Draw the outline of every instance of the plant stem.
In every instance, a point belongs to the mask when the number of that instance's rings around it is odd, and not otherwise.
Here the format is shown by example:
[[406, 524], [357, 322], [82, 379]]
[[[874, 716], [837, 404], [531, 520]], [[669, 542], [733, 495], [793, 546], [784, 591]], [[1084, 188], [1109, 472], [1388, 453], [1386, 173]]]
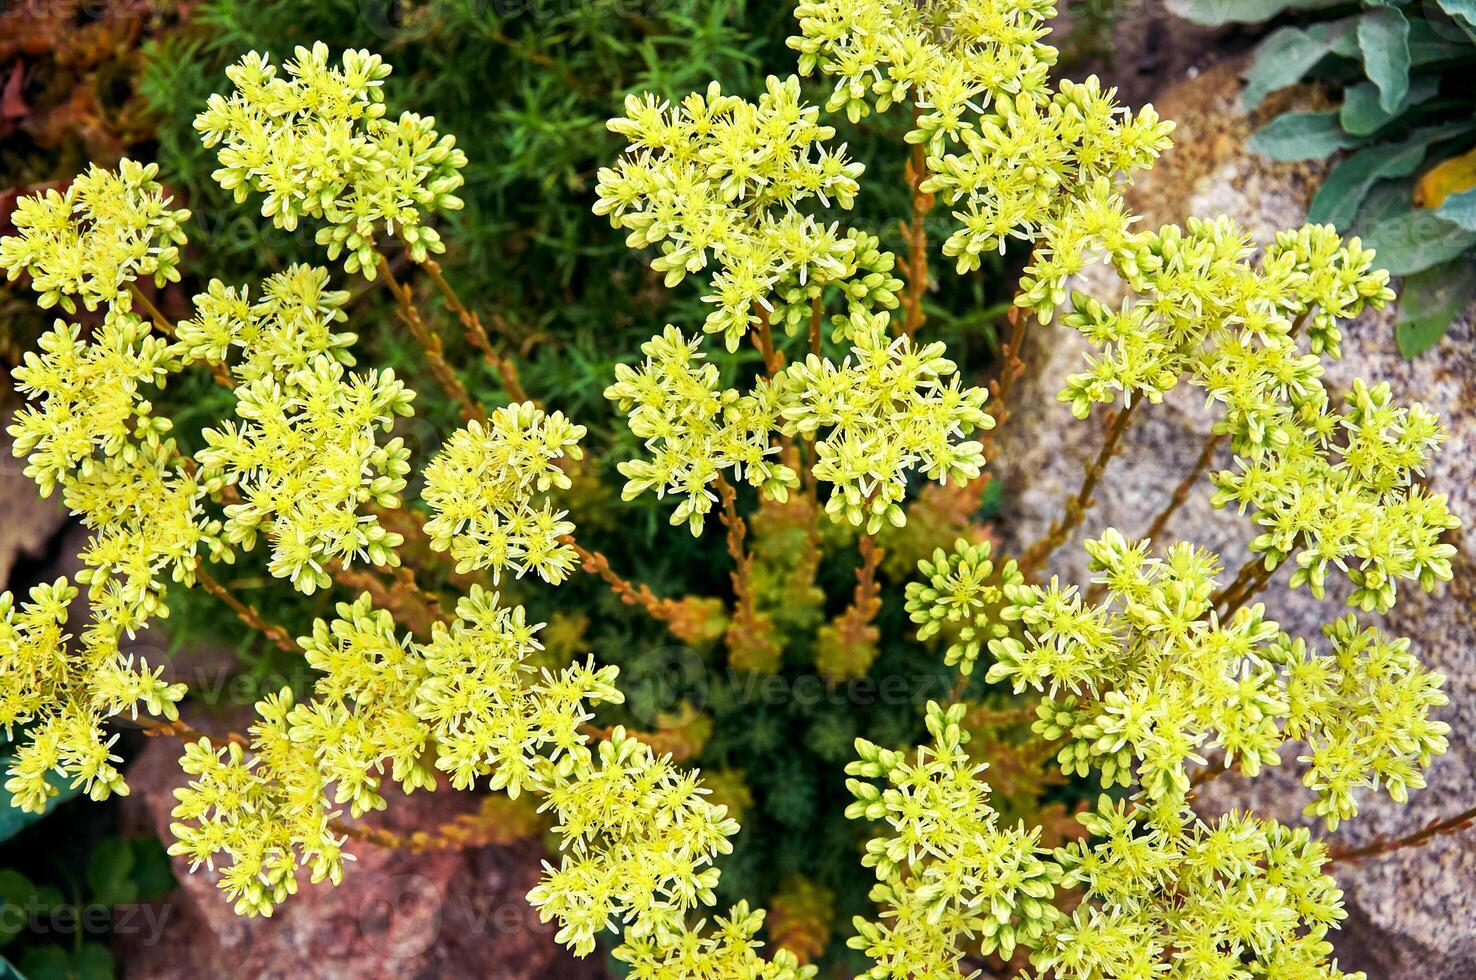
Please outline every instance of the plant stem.
[[632, 583], [614, 572], [607, 557], [601, 553], [589, 550], [580, 545], [574, 538], [566, 536], [560, 540], [575, 551], [581, 562], [581, 570], [598, 577], [609, 586], [613, 594], [625, 604], [641, 608], [654, 619], [669, 626], [677, 621], [680, 603], [656, 596], [647, 585]]
[[1164, 530], [1169, 521], [1188, 499], [1193, 488], [1211, 465], [1220, 447], [1229, 437], [1225, 434], [1211, 434], [1204, 442], [1199, 455], [1192, 469], [1175, 488], [1168, 504], [1156, 517], [1142, 537], [1152, 540], [1157, 540]]
[[461, 322], [469, 340], [482, 354], [484, 360], [497, 374], [507, 394], [513, 402], [522, 403], [530, 400], [521, 383], [516, 365], [512, 359], [498, 352], [492, 343], [489, 335], [479, 316], [464, 303], [450, 283], [445, 279], [438, 262], [428, 258], [422, 265], [431, 281], [441, 293], [446, 302]]
[[173, 737], [189, 743], [206, 739], [216, 744], [225, 743], [233, 743], [248, 748], [249, 740], [244, 736], [235, 732], [228, 732], [222, 735], [212, 735], [198, 731], [183, 721], [151, 720], [141, 723], [141, 730], [147, 737]]
[[464, 385], [446, 360], [442, 343], [438, 335], [425, 324], [415, 303], [410, 287], [399, 282], [395, 277], [386, 258], [381, 254], [378, 258], [378, 272], [396, 299], [400, 316], [423, 351], [432, 374], [443, 389], [459, 407], [462, 417], [467, 421], [485, 421], [486, 413], [472, 401]]
[[1355, 848], [1332, 848], [1329, 853], [1329, 863], [1352, 861], [1374, 856], [1379, 856], [1403, 849], [1421, 846], [1441, 835], [1458, 832], [1476, 823], [1476, 806], [1449, 817], [1434, 821], [1418, 831], [1396, 839], [1378, 839], [1367, 845]]
[[176, 333], [175, 326], [158, 308], [141, 289], [136, 282], [132, 282], [129, 287], [132, 295], [142, 306], [156, 327], [169, 337], [174, 337]]
[[[131, 294], [143, 307], [158, 330], [172, 339], [177, 333], [176, 327], [135, 283], [130, 283]], [[220, 362], [210, 362], [209, 366], [216, 381], [224, 387], [234, 390], [237, 386], [235, 379], [231, 376], [226, 365]]]
[[[903, 221], [901, 227], [902, 233], [908, 244], [908, 257], [905, 264], [906, 290], [903, 300], [904, 317], [900, 332], [910, 338], [924, 325], [926, 318], [923, 308], [923, 299], [927, 289], [929, 270], [926, 218], [934, 204], [934, 195], [923, 191], [922, 186], [929, 175], [925, 143], [916, 143], [906, 165], [905, 177], [912, 194], [912, 215], [910, 221]], [[914, 128], [921, 111], [914, 108]]]
[[1027, 313], [1023, 308], [1012, 306], [1005, 316], [1011, 327], [1009, 339], [1001, 348], [1002, 363], [999, 375], [989, 385], [991, 397], [989, 407], [995, 420], [995, 426], [983, 435], [985, 462], [996, 459], [1000, 450], [998, 435], [1001, 429], [1012, 414], [1009, 404], [1009, 397], [1015, 381], [1023, 374], [1024, 364], [1018, 353], [1023, 345]]
[[877, 574], [879, 566], [885, 555], [885, 550], [878, 546], [874, 535], [866, 534], [859, 539], [858, 546], [862, 561], [856, 572], [856, 582], [852, 604], [858, 622], [866, 624], [873, 622], [880, 611], [882, 604]]
[[745, 627], [756, 622], [756, 607], [751, 585], [752, 558], [746, 553], [746, 523], [736, 510], [736, 490], [726, 478], [720, 474], [716, 482], [723, 509], [721, 519], [726, 531], [726, 543], [728, 552], [735, 566], [731, 576], [736, 608], [735, 622]]
[[1133, 401], [1116, 413], [1097, 456], [1086, 468], [1082, 485], [1078, 492], [1067, 499], [1065, 513], [1053, 523], [1047, 533], [1028, 548], [1019, 564], [1023, 574], [1029, 578], [1065, 543], [1074, 529], [1079, 526], [1094, 503], [1092, 496], [1132, 419], [1133, 414], [1139, 402]]
[[824, 309], [822, 296], [818, 295], [811, 300], [811, 314], [809, 330], [810, 353], [818, 357], [822, 351], [822, 325]]
[[1196, 771], [1190, 779], [1190, 785], [1191, 789], [1197, 788], [1218, 778], [1229, 771], [1227, 757], [1222, 754], [1217, 760]]
[[280, 625], [269, 622], [252, 607], [240, 600], [210, 574], [202, 562], [195, 570], [196, 579], [204, 590], [228, 606], [244, 624], [262, 634], [284, 652], [300, 654], [300, 648], [286, 629]]
[[1230, 616], [1266, 587], [1279, 565], [1266, 568], [1263, 556], [1253, 555], [1241, 568], [1232, 582], [1211, 598], [1211, 610], [1223, 603], [1225, 607], [1220, 613], [1222, 618]]
[[409, 579], [399, 578], [393, 583], [387, 583], [378, 575], [366, 568], [353, 568], [340, 565], [332, 570], [331, 574], [338, 583], [349, 589], [368, 593], [375, 605], [389, 610], [400, 623], [420, 637], [430, 637], [434, 623], [446, 621], [437, 601], [420, 590], [411, 575]]
[[755, 308], [758, 323], [751, 329], [751, 337], [763, 360], [767, 374], [772, 378], [777, 376], [783, 369], [785, 363], [783, 354], [776, 349], [774, 345], [769, 311], [759, 303]]

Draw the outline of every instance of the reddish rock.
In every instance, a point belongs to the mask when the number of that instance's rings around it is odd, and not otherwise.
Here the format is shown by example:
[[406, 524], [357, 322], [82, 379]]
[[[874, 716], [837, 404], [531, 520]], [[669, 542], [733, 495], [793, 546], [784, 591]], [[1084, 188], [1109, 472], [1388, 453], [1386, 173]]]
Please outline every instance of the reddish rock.
[[[577, 961], [553, 941], [554, 928], [540, 922], [523, 897], [537, 880], [543, 853], [536, 840], [513, 845], [413, 854], [356, 843], [341, 886], [306, 884], [270, 918], [238, 918], [216, 887], [216, 876], [203, 867], [194, 875], [180, 858], [173, 862], [181, 886], [165, 900], [130, 915], [115, 944], [120, 977], [153, 980], [206, 977], [344, 980], [477, 978], [481, 980], [595, 980], [605, 975], [598, 957]], [[124, 831], [153, 833], [168, 842], [172, 791], [186, 779], [178, 768], [179, 742], [159, 738], [150, 742], [126, 771], [132, 794], [124, 800]], [[365, 822], [400, 834], [435, 827], [475, 808], [475, 796], [446, 789], [404, 796], [387, 794], [388, 809], [366, 817]]]

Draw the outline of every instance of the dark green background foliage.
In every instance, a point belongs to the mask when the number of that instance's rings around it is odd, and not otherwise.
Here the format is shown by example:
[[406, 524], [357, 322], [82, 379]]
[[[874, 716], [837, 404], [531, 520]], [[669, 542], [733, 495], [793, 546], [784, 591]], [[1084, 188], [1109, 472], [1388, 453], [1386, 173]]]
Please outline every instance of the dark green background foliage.
[[1476, 162], [1468, 158], [1467, 178], [1447, 185], [1438, 199], [1418, 182], [1438, 164], [1473, 152], [1476, 140], [1476, 4], [1468, 0], [1424, 0], [1405, 2], [1315, 0], [1172, 0], [1170, 7], [1197, 23], [1260, 22], [1275, 17], [1299, 21], [1279, 27], [1262, 41], [1246, 77], [1245, 103], [1254, 109], [1268, 93], [1307, 79], [1328, 87], [1336, 103], [1330, 110], [1285, 112], [1254, 135], [1251, 147], [1279, 160], [1321, 159], [1345, 150], [1309, 206], [1309, 221], [1333, 223], [1341, 232], [1359, 234], [1377, 251], [1379, 264], [1405, 279], [1396, 339], [1407, 357], [1432, 348], [1476, 292]]

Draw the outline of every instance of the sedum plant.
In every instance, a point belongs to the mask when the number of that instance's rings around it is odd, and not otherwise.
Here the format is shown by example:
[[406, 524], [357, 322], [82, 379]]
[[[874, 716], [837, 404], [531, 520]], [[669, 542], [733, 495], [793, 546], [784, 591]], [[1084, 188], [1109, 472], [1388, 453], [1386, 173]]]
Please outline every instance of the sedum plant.
[[[188, 320], [172, 324], [150, 300], [149, 283], [175, 279], [186, 219], [143, 166], [90, 174], [66, 193], [29, 199], [0, 252], [11, 277], [28, 276], [45, 306], [98, 309], [100, 322], [60, 321], [16, 376], [30, 402], [11, 429], [43, 494], [56, 489], [94, 535], [82, 557], [88, 624], [79, 648], [63, 631], [76, 588], [65, 581], [0, 601], [4, 721], [21, 743], [6, 783], [21, 807], [44, 807], [57, 774], [98, 798], [127, 791], [104, 724], [124, 712], [185, 741], [172, 854], [213, 868], [238, 913], [268, 915], [307, 881], [341, 881], [353, 846], [411, 846], [371, 822], [393, 794], [478, 787], [535, 803], [558, 847], [528, 899], [578, 956], [604, 945], [634, 978], [814, 977], [833, 898], [802, 881], [788, 885], [773, 928], [750, 902], [719, 903], [721, 868], [750, 799], [732, 776], [683, 764], [712, 726], [699, 712], [657, 732], [621, 722], [622, 671], [570, 646], [566, 626], [537, 624], [510, 591], [528, 578], [554, 588], [580, 570], [690, 644], [723, 644], [734, 670], [773, 675], [793, 631], [813, 633], [816, 669], [832, 684], [867, 675], [876, 658], [888, 550], [919, 567], [903, 606], [924, 645], [939, 637], [957, 683], [921, 711], [925, 740], [843, 745], [861, 863], [876, 880], [847, 938], [868, 977], [956, 977], [986, 956], [1029, 977], [1348, 977], [1329, 956], [1342, 910], [1327, 839], [1248, 814], [1203, 815], [1193, 808], [1195, 786], [1231, 769], [1252, 776], [1295, 752], [1314, 815], [1332, 832], [1376, 790], [1402, 802], [1446, 744], [1440, 677], [1354, 612], [1331, 622], [1321, 643], [1285, 634], [1254, 599], [1280, 570], [1321, 598], [1328, 573], [1347, 577], [1359, 613], [1384, 613], [1405, 589], [1450, 579], [1452, 514], [1418, 479], [1443, 435], [1433, 415], [1362, 382], [1337, 406], [1320, 380], [1346, 319], [1394, 298], [1372, 252], [1320, 225], [1282, 234], [1260, 254], [1228, 219], [1137, 230], [1120, 191], [1167, 144], [1170, 127], [1150, 110], [1127, 113], [1096, 82], [1052, 84], [1045, 3], [802, 3], [792, 45], [830, 93], [824, 112], [911, 111], [907, 255], [842, 222], [863, 176], [797, 78], [771, 79], [756, 103], [713, 86], [674, 105], [635, 95], [611, 126], [630, 146], [599, 175], [596, 205], [671, 285], [697, 277], [710, 311], [701, 325], [669, 326], [612, 373], [605, 395], [626, 418], [639, 452], [618, 462], [626, 496], [672, 497], [670, 522], [700, 536], [719, 524], [732, 565], [730, 596], [670, 598], [621, 576], [571, 517], [586, 428], [524, 393], [505, 343], [440, 274], [435, 215], [456, 208], [464, 156], [427, 116], [388, 117], [381, 93], [390, 68], [370, 53], [301, 47], [279, 70], [266, 55], [246, 56], [196, 121], [225, 187], [283, 228], [305, 221], [346, 274], [380, 281], [463, 424], [422, 460], [394, 432], [415, 398], [392, 371], [357, 368], [348, 297], [327, 269], [294, 265], [254, 288], [209, 281]], [[1047, 535], [1017, 556], [996, 555], [971, 524], [1030, 318], [1080, 329], [1097, 351], [1060, 392], [1078, 417], [1119, 402], [1082, 484]], [[178, 720], [184, 688], [120, 652], [118, 639], [167, 616], [174, 587], [198, 585], [315, 673], [311, 690], [264, 697], [247, 733], [203, 733]], [[1219, 415], [1199, 465], [1143, 538], [1108, 529], [1088, 543], [1093, 582], [1044, 581], [1040, 569], [1080, 526], [1127, 425], [1181, 382], [1202, 388]], [[968, 384], [942, 341], [922, 339], [931, 247], [924, 220], [938, 197], [954, 210], [942, 251], [966, 275], [992, 250], [1028, 248], [1003, 374], [991, 392]], [[1214, 503], [1250, 514], [1252, 561], [1233, 575], [1192, 543], [1151, 542], [1225, 442], [1236, 462], [1211, 476]], [[259, 550], [284, 590], [342, 589], [346, 599], [299, 637], [242, 601], [212, 571]], [[404, 269], [427, 281], [504, 386], [510, 404], [492, 408], [471, 399]], [[153, 403], [170, 379], [206, 372], [235, 399], [235, 417], [179, 434]], [[1049, 821], [1039, 786], [1068, 779], [1098, 781], [1105, 794], [1067, 829]], [[1113, 307], [1069, 287], [1095, 261], [1121, 278], [1129, 299]], [[846, 560], [855, 589], [831, 616], [820, 565]], [[719, 344], [757, 353], [741, 373], [707, 355]], [[473, 841], [463, 827], [428, 830], [415, 846]]]

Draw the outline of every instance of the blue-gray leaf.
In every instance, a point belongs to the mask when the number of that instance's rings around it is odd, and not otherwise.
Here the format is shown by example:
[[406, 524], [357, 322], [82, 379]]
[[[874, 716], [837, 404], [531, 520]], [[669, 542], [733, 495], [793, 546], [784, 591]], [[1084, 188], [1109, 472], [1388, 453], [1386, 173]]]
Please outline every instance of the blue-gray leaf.
[[1380, 105], [1386, 112], [1393, 113], [1408, 94], [1410, 61], [1409, 36], [1409, 22], [1397, 7], [1385, 6], [1376, 8], [1366, 13], [1359, 19], [1357, 33], [1366, 73], [1378, 88]]
[[1253, 61], [1246, 73], [1242, 99], [1247, 111], [1255, 109], [1269, 93], [1298, 82], [1331, 51], [1335, 41], [1353, 29], [1354, 19], [1350, 18], [1306, 28], [1284, 27], [1272, 33], [1258, 47]]
[[1400, 320], [1396, 326], [1396, 343], [1404, 357], [1411, 358], [1435, 346], [1445, 334], [1454, 318], [1464, 309], [1476, 293], [1476, 261], [1469, 256], [1463, 256], [1452, 261], [1406, 277], [1400, 302]]
[[1290, 112], [1279, 116], [1253, 134], [1247, 144], [1250, 149], [1279, 161], [1289, 161], [1324, 158], [1337, 151], [1357, 144], [1361, 140], [1343, 131], [1336, 111], [1319, 112]]
[[1411, 78], [1407, 95], [1393, 111], [1385, 110], [1381, 104], [1379, 92], [1375, 84], [1369, 81], [1361, 82], [1345, 90], [1339, 118], [1343, 129], [1353, 135], [1369, 135], [1380, 129], [1411, 107], [1430, 100], [1438, 93], [1441, 78], [1440, 74], [1423, 74]]
[[1168, 7], [1176, 15], [1192, 22], [1206, 26], [1219, 26], [1229, 23], [1258, 23], [1269, 19], [1287, 10], [1296, 9], [1318, 9], [1337, 5], [1343, 0], [1169, 0]]
[[1476, 245], [1476, 231], [1468, 230], [1427, 210], [1415, 210], [1382, 221], [1368, 232], [1365, 243], [1376, 251], [1376, 265], [1395, 275], [1409, 275], [1450, 260]]
[[1458, 193], [1450, 194], [1435, 212], [1439, 217], [1452, 222], [1467, 230], [1476, 231], [1476, 187]]
[[1316, 193], [1309, 207], [1308, 221], [1314, 223], [1330, 223], [1345, 232], [1353, 222], [1364, 199], [1378, 181], [1410, 175], [1422, 163], [1430, 146], [1442, 140], [1455, 137], [1476, 127], [1476, 123], [1462, 122], [1433, 127], [1419, 131], [1403, 142], [1370, 147], [1351, 154], [1332, 169]]

